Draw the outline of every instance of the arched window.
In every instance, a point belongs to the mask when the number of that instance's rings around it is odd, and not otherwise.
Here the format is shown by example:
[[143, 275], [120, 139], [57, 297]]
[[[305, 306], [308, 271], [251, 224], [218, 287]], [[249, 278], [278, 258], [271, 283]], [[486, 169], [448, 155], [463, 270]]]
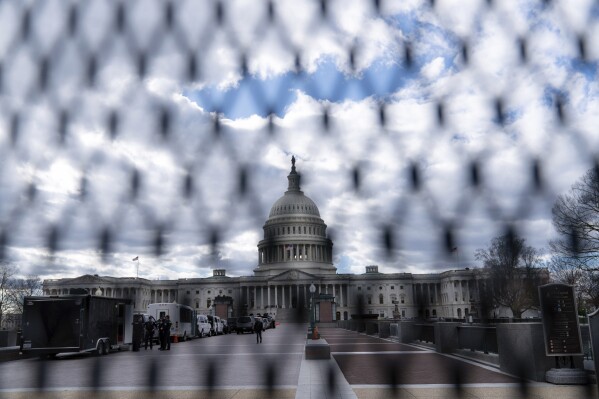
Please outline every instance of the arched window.
[[384, 304], [384, 298], [383, 294], [380, 294], [379, 297], [379, 304]]

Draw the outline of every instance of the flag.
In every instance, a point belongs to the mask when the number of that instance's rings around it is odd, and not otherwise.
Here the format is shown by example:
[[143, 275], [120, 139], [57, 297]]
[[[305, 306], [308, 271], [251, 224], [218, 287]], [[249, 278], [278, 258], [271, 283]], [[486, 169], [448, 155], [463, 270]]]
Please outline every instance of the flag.
[[137, 261], [139, 258], [139, 256], [136, 256], [136, 257], [131, 260], [133, 261]]

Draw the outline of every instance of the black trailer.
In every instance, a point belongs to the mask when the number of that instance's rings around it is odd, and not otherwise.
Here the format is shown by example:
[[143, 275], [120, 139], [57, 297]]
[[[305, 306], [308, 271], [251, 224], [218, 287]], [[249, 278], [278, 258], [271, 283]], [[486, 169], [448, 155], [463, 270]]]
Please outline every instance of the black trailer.
[[112, 349], [119, 349], [121, 345], [131, 344], [132, 323], [133, 319], [131, 299], [112, 298], [88, 295], [65, 295], [57, 296], [24, 297], [24, 302], [22, 322], [21, 352], [39, 355], [55, 355], [59, 353], [78, 352], [86, 351], [101, 354], [106, 354]]

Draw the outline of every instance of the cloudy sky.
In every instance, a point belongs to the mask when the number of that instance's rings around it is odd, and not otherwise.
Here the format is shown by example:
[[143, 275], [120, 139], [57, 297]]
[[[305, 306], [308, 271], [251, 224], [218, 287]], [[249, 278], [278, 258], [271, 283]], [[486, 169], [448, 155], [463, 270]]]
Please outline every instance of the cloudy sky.
[[[510, 226], [541, 251], [554, 236], [550, 211], [556, 196], [564, 192], [599, 158], [599, 7], [592, 0], [487, 2], [474, 0], [418, 1], [277, 1], [273, 3], [235, 0], [222, 3], [189, 1], [176, 3], [132, 1], [121, 7], [104, 1], [91, 1], [71, 7], [64, 2], [0, 2], [0, 258], [18, 267], [19, 273], [51, 278], [72, 277], [88, 273], [134, 277], [139, 256], [139, 276], [155, 279], [209, 276], [213, 268], [226, 268], [229, 275], [250, 275], [257, 262], [257, 246], [270, 207], [286, 190], [291, 154], [295, 155], [304, 193], [315, 201], [334, 241], [334, 262], [340, 272], [363, 273], [365, 265], [378, 264], [381, 271], [422, 273], [478, 265], [473, 254]], [[447, 254], [446, 246], [459, 248]]]

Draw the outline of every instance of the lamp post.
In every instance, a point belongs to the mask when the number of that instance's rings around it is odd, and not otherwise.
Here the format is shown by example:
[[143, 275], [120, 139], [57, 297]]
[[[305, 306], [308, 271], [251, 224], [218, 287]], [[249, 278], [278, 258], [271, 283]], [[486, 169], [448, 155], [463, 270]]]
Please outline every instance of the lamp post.
[[315, 317], [314, 294], [316, 289], [316, 288], [314, 284], [312, 283], [309, 288], [309, 290], [311, 294], [311, 299], [310, 320], [310, 335], [312, 335], [314, 331]]

